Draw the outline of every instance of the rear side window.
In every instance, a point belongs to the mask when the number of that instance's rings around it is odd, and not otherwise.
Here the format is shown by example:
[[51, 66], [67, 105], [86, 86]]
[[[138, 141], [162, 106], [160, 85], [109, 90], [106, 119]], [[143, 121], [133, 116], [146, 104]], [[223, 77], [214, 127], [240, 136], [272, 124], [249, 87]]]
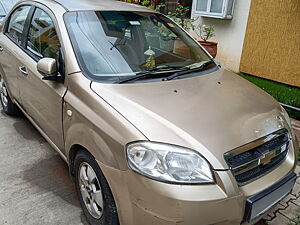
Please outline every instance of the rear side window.
[[28, 38], [27, 43], [27, 49], [32, 53], [39, 58], [47, 57], [52, 58], [58, 60], [60, 48], [60, 45], [57, 33], [56, 32], [54, 24], [50, 16], [45, 12], [41, 9], [37, 8], [34, 13], [29, 30]]
[[7, 31], [8, 36], [10, 36], [17, 44], [21, 45], [25, 23], [27, 18], [27, 16], [31, 7], [29, 6], [22, 6], [18, 8], [11, 14], [10, 19], [10, 20]]

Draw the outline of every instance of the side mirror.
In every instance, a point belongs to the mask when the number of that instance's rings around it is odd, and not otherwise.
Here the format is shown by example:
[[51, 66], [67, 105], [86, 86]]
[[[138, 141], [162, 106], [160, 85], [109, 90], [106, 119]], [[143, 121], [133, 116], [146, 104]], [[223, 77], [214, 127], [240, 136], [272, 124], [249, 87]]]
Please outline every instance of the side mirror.
[[43, 58], [39, 60], [37, 64], [37, 70], [45, 77], [41, 78], [44, 80], [48, 80], [53, 81], [62, 82], [62, 77], [59, 73], [57, 68], [57, 64], [56, 59], [50, 58]]

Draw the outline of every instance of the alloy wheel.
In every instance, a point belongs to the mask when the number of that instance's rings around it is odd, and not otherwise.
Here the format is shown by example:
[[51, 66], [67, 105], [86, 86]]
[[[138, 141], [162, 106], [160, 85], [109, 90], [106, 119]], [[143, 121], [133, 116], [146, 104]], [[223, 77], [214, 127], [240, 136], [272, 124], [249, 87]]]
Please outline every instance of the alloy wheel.
[[7, 107], [8, 105], [8, 95], [7, 90], [3, 79], [0, 75], [0, 93], [1, 101], [3, 105], [3, 107]]
[[81, 195], [84, 203], [87, 209], [93, 218], [94, 217], [96, 219], [100, 219], [103, 214], [104, 205], [102, 192], [99, 180], [98, 179], [95, 172], [91, 166], [88, 163], [84, 162], [79, 166], [79, 174], [78, 178], [79, 182]]

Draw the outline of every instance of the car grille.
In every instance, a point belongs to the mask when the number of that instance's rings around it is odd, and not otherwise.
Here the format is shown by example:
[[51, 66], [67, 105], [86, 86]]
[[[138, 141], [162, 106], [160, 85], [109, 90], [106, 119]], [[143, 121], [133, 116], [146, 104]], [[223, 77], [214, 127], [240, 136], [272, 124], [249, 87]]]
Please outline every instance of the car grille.
[[241, 185], [249, 182], [260, 177], [270, 171], [282, 162], [283, 162], [287, 155], [290, 140], [288, 131], [286, 129], [282, 129], [274, 133], [263, 138], [257, 140], [249, 144], [229, 152], [224, 155], [226, 161], [237, 181]]

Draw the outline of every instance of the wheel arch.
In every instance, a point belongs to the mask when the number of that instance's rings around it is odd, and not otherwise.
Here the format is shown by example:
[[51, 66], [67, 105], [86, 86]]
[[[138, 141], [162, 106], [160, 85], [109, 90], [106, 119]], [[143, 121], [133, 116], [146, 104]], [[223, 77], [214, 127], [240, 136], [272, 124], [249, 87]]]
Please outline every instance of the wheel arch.
[[105, 162], [103, 158], [99, 158], [99, 151], [95, 150], [93, 152], [92, 148], [88, 148], [90, 147], [83, 145], [85, 144], [73, 144], [70, 148], [67, 155], [68, 159], [69, 167], [69, 171], [71, 176], [74, 177], [74, 165], [76, 156], [78, 153], [83, 151], [91, 156], [97, 161], [101, 162], [105, 164], [108, 164], [108, 166], [116, 168], [118, 167], [115, 163], [109, 162]]
[[81, 151], [84, 151], [89, 154], [92, 155], [85, 147], [79, 144], [75, 144], [72, 146], [71, 147], [69, 151], [68, 158], [69, 166], [69, 170], [71, 177], [74, 177], [75, 176], [74, 171], [74, 164], [76, 155]]
[[6, 85], [6, 90], [7, 88], [8, 93], [12, 99], [13, 102], [14, 100], [14, 95], [13, 97], [10, 89], [10, 86], [8, 84], [4, 70], [2, 65], [0, 62], [0, 77], [2, 77]]

